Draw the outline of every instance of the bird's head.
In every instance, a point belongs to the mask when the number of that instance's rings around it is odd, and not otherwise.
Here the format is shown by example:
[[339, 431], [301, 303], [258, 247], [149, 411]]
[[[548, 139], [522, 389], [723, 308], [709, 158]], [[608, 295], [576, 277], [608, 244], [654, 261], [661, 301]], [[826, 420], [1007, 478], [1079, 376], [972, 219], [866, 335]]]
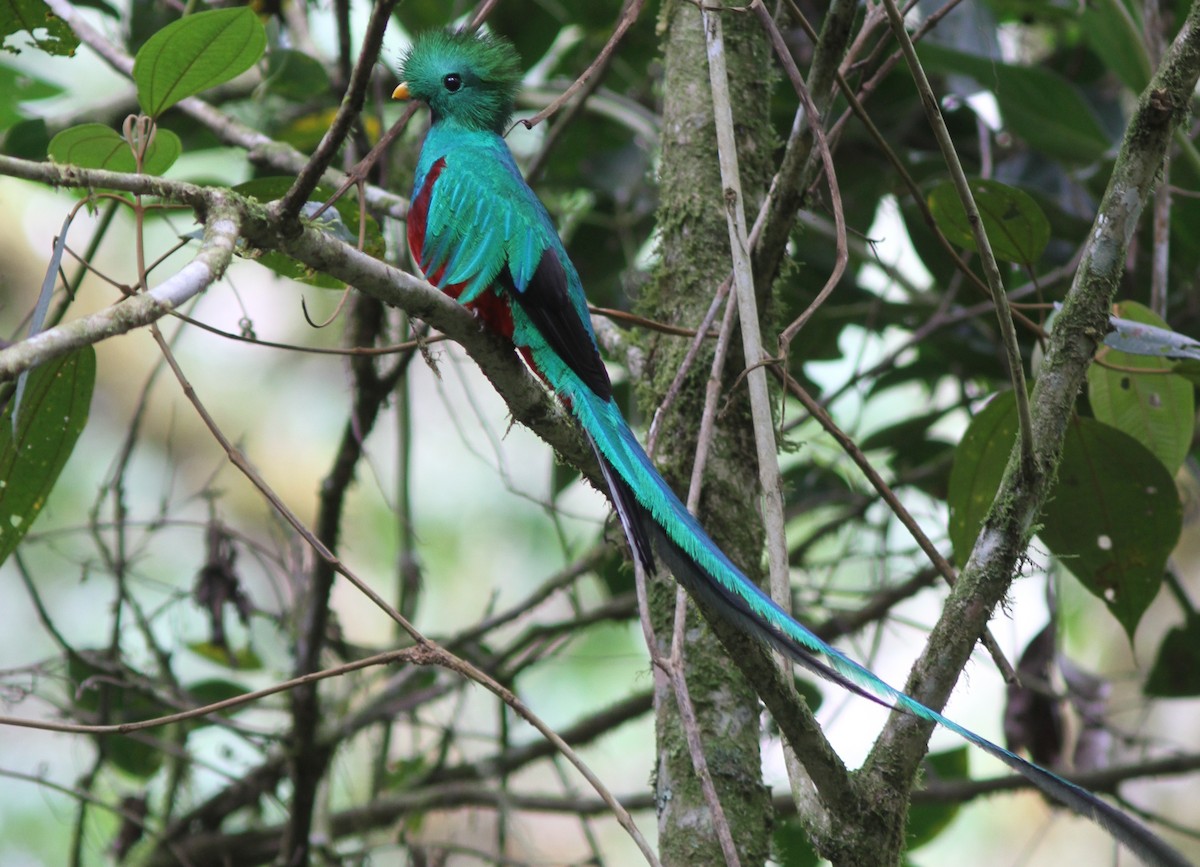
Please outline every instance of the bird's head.
[[427, 102], [436, 121], [453, 120], [468, 128], [502, 133], [512, 114], [514, 94], [521, 77], [520, 59], [510, 42], [494, 35], [457, 32], [431, 31], [419, 36], [402, 61], [401, 72], [402, 83], [394, 90], [393, 97], [401, 99], [412, 98]]

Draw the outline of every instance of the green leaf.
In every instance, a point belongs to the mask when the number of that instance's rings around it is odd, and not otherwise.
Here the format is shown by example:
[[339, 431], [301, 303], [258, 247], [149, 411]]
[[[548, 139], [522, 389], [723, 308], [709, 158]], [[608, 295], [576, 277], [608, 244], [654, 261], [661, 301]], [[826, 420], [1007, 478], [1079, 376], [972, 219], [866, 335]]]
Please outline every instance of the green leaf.
[[0, 130], [7, 129], [25, 118], [20, 109], [20, 103], [45, 99], [62, 93], [62, 88], [14, 68], [0, 64]]
[[[959, 812], [960, 807], [958, 803], [942, 804], [913, 804], [909, 811], [907, 833], [907, 849], [911, 851], [932, 841], [948, 827]], [[939, 780], [964, 780], [968, 778], [969, 766], [968, 748], [964, 746], [926, 756], [925, 763], [929, 775]]]
[[2, 152], [7, 155], [30, 160], [41, 160], [46, 157], [50, 139], [45, 121], [41, 117], [17, 122], [10, 127], [4, 136]]
[[1018, 426], [1015, 400], [1012, 392], [1003, 392], [992, 399], [971, 421], [956, 451], [950, 477], [947, 500], [950, 512], [949, 533], [957, 564], [963, 566], [970, 554], [983, 521], [999, 487], [1017, 436]]
[[1076, 418], [1068, 428], [1057, 482], [1044, 507], [1039, 537], [1088, 590], [1104, 601], [1131, 639], [1141, 618], [1160, 589], [1167, 559], [1181, 532], [1181, 505], [1172, 476], [1153, 453], [1131, 436], [1094, 418]]
[[[218, 678], [211, 678], [195, 682], [186, 687], [187, 692], [197, 706], [209, 705], [243, 695], [251, 691], [249, 687], [229, 680]], [[229, 708], [219, 712], [220, 716], [225, 717], [231, 716], [238, 711], [250, 706], [248, 704]], [[196, 726], [211, 724], [210, 720], [200, 718], [195, 721]]]
[[772, 832], [772, 848], [773, 860], [782, 867], [815, 867], [820, 861], [801, 824], [793, 819], [777, 822]]
[[0, 416], [0, 564], [13, 551], [35, 521], [70, 455], [86, 423], [96, 374], [95, 351], [89, 346], [43, 364], [32, 371], [27, 381], [14, 434], [12, 400]]
[[1140, 93], [1149, 83], [1152, 71], [1143, 36], [1122, 0], [1108, 2], [1080, 4], [1077, 18], [1084, 40], [1123, 84], [1135, 93]]
[[[170, 709], [144, 689], [133, 684], [146, 679], [135, 671], [119, 663], [109, 660], [105, 650], [80, 650], [68, 655], [67, 670], [74, 706], [78, 712], [97, 722], [112, 724], [144, 721], [170, 713]], [[164, 752], [157, 746], [140, 739], [135, 735], [103, 735], [95, 737], [98, 747], [113, 766], [138, 779], [146, 779], [154, 775], [163, 764]], [[164, 737], [160, 729], [155, 736]]]
[[1168, 698], [1190, 697], [1200, 695], [1200, 616], [1191, 613], [1183, 626], [1172, 628], [1165, 637], [1160, 647], [1154, 664], [1148, 676], [1144, 689], [1145, 695]]
[[[1179, 470], [1189, 451], [1193, 439], [1195, 410], [1194, 387], [1187, 379], [1172, 372], [1173, 363], [1165, 358], [1142, 354], [1131, 354], [1106, 347], [1097, 351], [1096, 362], [1087, 371], [1088, 398], [1096, 418], [1130, 435], [1148, 448], [1164, 465], [1172, 475]], [[1117, 305], [1117, 316], [1167, 330], [1166, 322], [1142, 305], [1130, 300]]]
[[635, 576], [632, 568], [617, 546], [607, 545], [605, 554], [596, 565], [595, 572], [597, 577], [607, 590], [609, 597], [613, 598], [628, 592], [632, 592], [635, 588]]
[[1188, 359], [1174, 364], [1172, 368], [1173, 372], [1187, 380], [1194, 385], [1200, 385], [1200, 361]]
[[1077, 88], [1066, 79], [1046, 69], [1005, 64], [989, 58], [968, 54], [925, 41], [918, 48], [919, 59], [929, 72], [959, 73], [970, 77], [995, 95], [1006, 127], [1034, 148], [1063, 161], [1085, 163], [1101, 159], [1112, 145], [1092, 110]]
[[204, 658], [223, 666], [234, 670], [245, 671], [259, 670], [264, 665], [253, 649], [248, 646], [236, 650], [209, 642], [191, 642], [186, 645], [191, 651]]
[[267, 65], [265, 85], [268, 91], [290, 101], [304, 102], [329, 94], [330, 80], [326, 71], [319, 61], [303, 52], [291, 50], [273, 50], [269, 56]]
[[[970, 187], [992, 250], [997, 259], [1032, 266], [1040, 258], [1050, 239], [1050, 224], [1043, 211], [1033, 198], [1020, 189], [993, 180], [977, 179], [970, 182]], [[928, 202], [936, 223], [948, 240], [960, 246], [976, 250], [977, 245], [963, 205], [953, 184], [948, 181], [939, 185], [929, 194]]]
[[430, 761], [423, 756], [418, 755], [412, 758], [403, 758], [395, 760], [389, 762], [383, 775], [384, 789], [391, 791], [402, 791], [412, 788], [414, 783], [422, 779], [430, 769]]
[[[110, 127], [97, 123], [88, 123], [62, 130], [51, 139], [48, 150], [50, 158], [56, 162], [87, 168], [132, 173], [137, 170], [136, 161], [128, 142]], [[151, 175], [161, 175], [177, 160], [183, 150], [180, 140], [173, 132], [159, 127], [144, 158], [143, 173]]]
[[196, 13], [171, 23], [151, 37], [138, 51], [133, 70], [140, 105], [145, 114], [155, 118], [178, 101], [230, 80], [250, 68], [261, 56], [266, 44], [265, 29], [255, 13], [249, 6]]
[[72, 56], [80, 42], [63, 20], [53, 15], [43, 0], [0, 0], [0, 49], [18, 55], [21, 49], [8, 43], [8, 36], [22, 32], [28, 35], [25, 47], [35, 47], [48, 54], [56, 56]]

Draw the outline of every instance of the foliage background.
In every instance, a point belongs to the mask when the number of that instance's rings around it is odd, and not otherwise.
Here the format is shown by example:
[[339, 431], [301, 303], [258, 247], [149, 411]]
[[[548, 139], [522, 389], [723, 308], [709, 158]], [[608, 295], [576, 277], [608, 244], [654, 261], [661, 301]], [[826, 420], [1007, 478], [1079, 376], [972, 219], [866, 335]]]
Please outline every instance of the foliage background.
[[[223, 455], [162, 365], [150, 336], [140, 331], [98, 344], [98, 378], [89, 423], [34, 530], [0, 574], [6, 600], [0, 650], [9, 714], [86, 718], [87, 699], [20, 574], [24, 571], [65, 643], [76, 649], [118, 648], [125, 664], [186, 685], [267, 686], [292, 672], [294, 607], [313, 558]], [[585, 557], [601, 564], [469, 654], [492, 663], [497, 648], [519, 648], [497, 666], [525, 702], [557, 730], [651, 689], [627, 573], [601, 541], [607, 506], [522, 425], [507, 425], [507, 407], [462, 352], [440, 343], [430, 349], [438, 375], [417, 358], [375, 432], [347, 497], [340, 554], [385, 597], [411, 609], [425, 634], [451, 637], [489, 613], [520, 605], [558, 570]], [[991, 310], [951, 321], [972, 297], [878, 151], [852, 120], [836, 150], [852, 253], [848, 273], [789, 352], [789, 373], [821, 396], [944, 551], [949, 553], [947, 490], [954, 451], [984, 399], [1008, 384]], [[958, 3], [922, 55], [943, 93], [952, 135], [969, 169], [1026, 189], [1049, 219], [1049, 245], [1037, 261], [1006, 270], [1010, 290], [1038, 273], [1041, 301], [1061, 300], [1137, 90], [1189, 4], [1024, 4]], [[183, 732], [165, 728], [124, 766], [88, 737], [9, 728], [0, 744], [0, 771], [16, 776], [0, 789], [0, 847], [6, 863], [101, 863], [118, 833], [119, 818], [99, 807], [80, 810], [80, 792], [106, 804], [146, 792], [155, 811], [184, 812], [271, 753], [288, 725], [289, 702], [278, 696], [236, 714], [237, 731], [206, 724], [188, 733], [185, 756], [133, 774], [130, 769]], [[815, 622], [832, 625], [899, 585], [912, 589], [845, 645], [892, 683], [901, 683], [943, 596], [917, 549], [833, 441], [789, 403], [783, 414], [785, 490], [797, 600]], [[655, 175], [661, 64], [653, 9], [645, 10], [620, 48], [591, 110], [576, 115], [538, 174], [538, 189], [562, 224], [594, 305], [629, 310], [654, 275]], [[1195, 629], [1195, 544], [1186, 507], [1184, 535], [1170, 563], [1168, 586], [1142, 618], [1133, 646], [1102, 602], [1086, 592], [1039, 543], [992, 631], [1011, 661], [1047, 623], [1046, 577], [1056, 585], [1061, 650], [1112, 683], [1107, 709], [1124, 757], [1175, 755], [1183, 771], [1196, 751], [1194, 683], [1168, 703], [1143, 695], [1148, 670], [1186, 673], [1195, 661], [1188, 644], [1159, 660], [1169, 628]], [[198, 395], [284, 501], [309, 525], [349, 412], [351, 382], [345, 359], [255, 347], [172, 323], [164, 327]], [[414, 780], [533, 740], [491, 697], [443, 672], [428, 675], [446, 694], [403, 711], [394, 730], [375, 725], [340, 747], [321, 793], [326, 815], [421, 788]], [[581, 860], [592, 847], [610, 864], [637, 857], [614, 821], [535, 812], [414, 808], [380, 829], [339, 839], [337, 857], [403, 864], [449, 848], [463, 864], [502, 849], [520, 862]], [[7, 154], [42, 160], [49, 134], [85, 119], [114, 124], [135, 107], [129, 82], [85, 50], [59, 59], [26, 45], [19, 31], [5, 42], [23, 52], [1, 58], [4, 68], [63, 89], [54, 96], [13, 88], [4, 109]], [[1053, 815], [1034, 794], [938, 812], [914, 863], [957, 862], [968, 847], [985, 864], [1105, 856], [1110, 844], [1082, 823]], [[318, 322], [335, 312], [338, 294], [280, 278], [253, 261], [239, 261], [187, 314], [232, 333], [248, 321], [258, 339], [329, 348], [345, 345], [353, 309], [325, 330], [309, 327], [298, 300]], [[538, 109], [597, 55], [620, 12], [615, 2], [555, 6], [501, 2], [488, 20], [533, 64], [521, 108]], [[1180, 190], [1167, 213], [1171, 243], [1165, 279], [1153, 278], [1156, 241], [1147, 211], [1118, 297], [1152, 304], [1152, 285], [1170, 285], [1163, 312], [1174, 331], [1198, 335], [1195, 281], [1198, 161], [1183, 139], [1168, 180]], [[3, 334], [18, 340], [63, 216], [77, 194], [2, 178]], [[205, 98], [272, 137], [309, 150], [333, 116], [337, 87], [296, 87], [291, 73], [263, 84], [261, 69]], [[212, 639], [212, 623], [193, 593], [213, 515], [238, 536], [237, 576], [255, 611], [246, 626], [224, 607], [232, 647], [251, 649], [260, 664], [241, 670], [187, 648]], [[829, 201], [819, 192], [807, 201], [775, 287], [780, 324], [794, 319], [833, 270]], [[943, 173], [908, 75], [898, 66], [868, 108], [927, 196]], [[645, 797], [653, 765], [652, 720], [644, 713], [585, 748], [584, 757], [618, 793]], [[167, 177], [232, 185], [269, 173], [183, 115], [167, 113], [161, 124], [180, 133], [185, 153]], [[398, 643], [395, 627], [358, 593], [336, 582], [329, 665]], [[979, 652], [947, 713], [1000, 741], [1004, 695], [993, 665]], [[820, 720], [850, 766], [861, 761], [885, 714], [825, 688]], [[166, 4], [96, 5], [86, 19], [130, 51], [178, 12]], [[1057, 93], [1001, 78], [990, 96], [965, 75], [999, 69], [1000, 56], [1014, 68], [1056, 72], [1094, 119], [1094, 127], [1069, 115]], [[514, 794], [553, 792], [562, 805], [589, 795], [569, 772], [545, 760], [501, 781]], [[385, 64], [394, 69], [406, 34], [471, 11], [433, 3], [402, 3], [383, 46]], [[1194, 779], [1122, 786], [1128, 800], [1187, 824]], [[371, 701], [385, 673], [347, 674], [323, 689], [327, 718], [342, 718]], [[94, 269], [131, 283], [136, 226], [120, 215], [93, 260]], [[339, 78], [338, 10], [295, 5], [334, 81]], [[405, 192], [414, 159], [417, 122], [381, 169], [380, 185]], [[369, 142], [400, 113], [383, 99], [393, 79], [381, 69], [358, 142]], [[610, 357], [627, 385], [649, 336], [636, 327], [612, 339]], [[161, 251], [195, 227], [187, 212], [148, 222], [146, 248]], [[69, 310], [73, 318], [113, 303], [113, 287], [89, 276]], [[116, 544], [114, 481], [120, 479], [127, 566], [119, 583], [103, 552]], [[258, 809], [235, 816], [225, 830], [270, 826], [286, 817], [281, 801], [266, 797]], [[777, 82], [771, 109], [780, 143], [788, 138], [796, 96]], [[787, 789], [776, 733], [767, 730], [763, 763], [768, 783]], [[509, 138], [521, 157], [532, 160], [547, 134], [545, 126]], [[1188, 460], [1178, 476], [1185, 508], [1195, 486], [1188, 409]], [[379, 342], [400, 342], [409, 323], [391, 311]], [[803, 69], [812, 51], [797, 26], [785, 27]], [[292, 19], [266, 17], [273, 51], [285, 37]], [[99, 223], [89, 215], [70, 230], [76, 251]], [[807, 861], [779, 835], [775, 855], [787, 864]], [[348, 5], [356, 45], [370, 9]], [[403, 225], [386, 220], [381, 240], [395, 252]], [[418, 596], [400, 586], [413, 561], [422, 579]], [[190, 258], [184, 250], [159, 267], [168, 275]], [[972, 777], [997, 771], [971, 753]], [[937, 733], [934, 751], [958, 748], [954, 738]], [[1028, 332], [1021, 339], [1027, 361], [1039, 353]], [[116, 462], [126, 442], [134, 442], [127, 468]], [[138, 719], [164, 709], [154, 703], [135, 708]], [[1156, 29], [1143, 21], [1151, 6], [1162, 16]], [[800, 4], [817, 22], [825, 4]], [[129, 441], [140, 403], [147, 415]], [[655, 829], [646, 804], [638, 824]], [[131, 857], [151, 858], [147, 841]]]

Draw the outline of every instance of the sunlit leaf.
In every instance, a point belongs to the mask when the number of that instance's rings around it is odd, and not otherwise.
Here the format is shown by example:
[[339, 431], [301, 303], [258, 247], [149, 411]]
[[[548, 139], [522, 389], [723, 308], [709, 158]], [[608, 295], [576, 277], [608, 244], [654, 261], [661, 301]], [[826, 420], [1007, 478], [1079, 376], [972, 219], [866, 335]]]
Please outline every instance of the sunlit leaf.
[[[1173, 475], [1181, 466], [1191, 447], [1194, 429], [1194, 387], [1187, 379], [1172, 372], [1172, 361], [1147, 354], [1133, 354], [1102, 347], [1087, 372], [1088, 398], [1096, 418], [1132, 436], [1148, 448]], [[1147, 308], [1135, 302], [1123, 302], [1118, 305], [1118, 315], [1125, 321], [1146, 323], [1160, 333], [1171, 333], [1164, 322]]]
[[0, 562], [4, 561], [28, 531], [44, 506], [86, 423], [96, 374], [95, 351], [89, 346], [49, 361], [34, 369], [28, 378], [14, 432], [12, 415], [15, 403], [11, 400], [0, 417]]
[[230, 80], [250, 68], [261, 56], [266, 44], [266, 33], [260, 20], [251, 8], [245, 6], [196, 13], [173, 22], [157, 32], [138, 51], [133, 70], [140, 105], [145, 114], [155, 118], [178, 101]]
[[202, 657], [223, 666], [234, 670], [245, 671], [260, 670], [263, 664], [261, 658], [248, 646], [237, 649], [219, 646], [211, 642], [192, 642], [187, 644], [188, 649]]
[[[997, 259], [1031, 266], [1040, 258], [1050, 238], [1050, 225], [1040, 206], [1025, 191], [993, 180], [977, 179], [970, 182], [972, 194], [992, 250]], [[953, 184], [948, 181], [935, 187], [928, 197], [928, 202], [936, 223], [948, 240], [957, 245], [975, 250], [977, 245], [960, 198]]]
[[[107, 126], [97, 123], [88, 123], [69, 128], [56, 134], [49, 144], [49, 155], [55, 162], [87, 168], [130, 173], [137, 171], [136, 161], [129, 144], [119, 133]], [[144, 157], [143, 174], [162, 175], [177, 160], [183, 150], [180, 140], [172, 131], [160, 128], [156, 130], [154, 138]]]
[[[58, 56], [72, 56], [79, 44], [78, 39], [63, 20], [54, 15], [42, 0], [0, 0], [0, 49], [17, 55], [23, 47], [34, 47], [48, 54]], [[22, 42], [10, 42], [8, 37], [23, 32], [27, 38]]]
[[[335, 119], [338, 109], [335, 105], [306, 113], [294, 118], [276, 132], [275, 137], [280, 141], [290, 144], [301, 152], [310, 153], [317, 147]], [[378, 141], [381, 133], [381, 127], [378, 119], [372, 116], [365, 116], [360, 119], [368, 141], [373, 142]]]

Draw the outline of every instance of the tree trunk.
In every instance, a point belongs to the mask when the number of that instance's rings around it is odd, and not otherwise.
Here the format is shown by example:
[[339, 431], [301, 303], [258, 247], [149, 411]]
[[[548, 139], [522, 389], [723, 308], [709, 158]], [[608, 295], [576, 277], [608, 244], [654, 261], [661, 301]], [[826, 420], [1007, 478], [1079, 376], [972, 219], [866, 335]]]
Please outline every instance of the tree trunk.
[[[720, 177], [701, 14], [694, 5], [675, 3], [665, 10], [665, 70], [660, 213], [662, 267], [639, 305], [642, 315], [687, 327], [696, 327], [730, 268], [724, 197]], [[762, 783], [759, 746], [759, 702], [694, 608], [689, 612], [686, 637], [686, 675], [711, 773], [743, 865], [762, 864], [768, 855], [771, 812], [769, 793]], [[746, 392], [732, 383], [743, 366], [740, 347], [734, 346], [724, 383], [729, 405], [723, 404], [705, 476], [699, 517], [717, 543], [752, 576], [759, 574], [763, 545], [753, 438]], [[664, 678], [658, 677], [655, 697], [658, 761], [656, 778], [661, 856], [665, 866], [724, 863], [714, 825], [692, 765], [673, 691]], [[739, 97], [735, 109], [744, 187], [752, 198], [765, 190], [773, 137], [767, 112], [771, 78], [765, 40], [753, 16], [730, 15], [724, 20], [731, 89]], [[712, 351], [710, 344], [691, 367], [685, 385], [662, 423], [655, 455], [665, 477], [682, 496], [687, 493]], [[690, 341], [676, 337], [656, 337], [649, 341], [643, 402], [647, 408], [657, 407], [679, 370]], [[675, 582], [662, 574], [650, 585], [651, 617], [662, 654], [669, 655], [675, 603]]]

